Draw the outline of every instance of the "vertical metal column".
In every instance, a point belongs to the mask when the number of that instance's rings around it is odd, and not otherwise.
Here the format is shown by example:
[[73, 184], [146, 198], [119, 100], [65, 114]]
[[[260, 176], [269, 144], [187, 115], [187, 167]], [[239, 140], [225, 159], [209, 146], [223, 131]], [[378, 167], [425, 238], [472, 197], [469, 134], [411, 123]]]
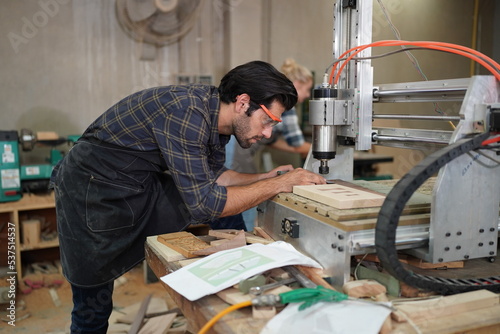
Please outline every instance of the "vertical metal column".
[[[370, 59], [361, 61], [351, 61], [343, 71], [337, 86], [339, 90], [337, 106], [345, 105], [341, 109], [346, 111], [338, 122], [337, 115], [333, 116], [337, 125], [337, 135], [344, 137], [354, 142], [354, 147], [349, 145], [338, 145], [335, 158], [329, 161], [330, 173], [324, 176], [328, 179], [339, 178], [345, 180], [353, 180], [353, 160], [354, 150], [370, 150], [372, 143], [371, 139], [372, 133], [372, 108], [373, 72]], [[336, 0], [334, 4], [333, 51], [334, 60], [338, 58], [346, 51], [352, 48], [371, 43], [372, 33], [372, 16], [373, 6], [372, 1]], [[305, 163], [304, 168], [315, 171], [319, 168], [319, 161], [309, 156]], [[367, 57], [371, 55], [371, 48], [360, 52], [359, 57]]]

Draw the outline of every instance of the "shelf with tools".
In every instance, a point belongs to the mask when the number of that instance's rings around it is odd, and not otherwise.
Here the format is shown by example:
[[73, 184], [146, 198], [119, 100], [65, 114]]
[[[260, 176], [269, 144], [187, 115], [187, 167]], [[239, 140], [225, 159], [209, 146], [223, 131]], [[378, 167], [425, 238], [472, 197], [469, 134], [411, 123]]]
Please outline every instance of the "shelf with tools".
[[1, 244], [7, 246], [0, 248], [0, 266], [7, 266], [7, 271], [17, 274], [18, 283], [23, 277], [23, 267], [30, 263], [45, 261], [54, 261], [59, 259], [59, 243], [57, 237], [56, 217], [55, 202], [53, 193], [39, 195], [31, 194], [24, 194], [20, 200], [16, 201], [0, 203], [0, 236]]

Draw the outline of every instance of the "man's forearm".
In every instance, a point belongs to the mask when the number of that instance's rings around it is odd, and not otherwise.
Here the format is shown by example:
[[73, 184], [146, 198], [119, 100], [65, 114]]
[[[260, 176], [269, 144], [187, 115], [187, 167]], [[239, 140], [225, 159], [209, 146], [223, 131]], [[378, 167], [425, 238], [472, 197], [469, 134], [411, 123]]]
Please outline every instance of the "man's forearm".
[[[269, 172], [264, 174], [260, 174], [260, 178], [265, 178], [250, 184], [235, 186], [227, 186], [227, 200], [223, 211], [222, 216], [227, 216], [239, 213], [255, 206], [264, 201], [269, 199], [282, 192], [292, 192], [295, 185], [327, 184], [324, 177], [301, 168], [293, 169], [292, 165], [287, 165], [278, 167]], [[288, 171], [278, 176], [277, 171]]]
[[240, 173], [232, 170], [228, 170], [221, 175], [217, 180], [217, 184], [221, 186], [239, 186], [251, 184], [257, 181], [264, 179], [268, 177], [268, 173], [252, 174], [244, 173]]
[[269, 180], [263, 180], [244, 186], [233, 186], [227, 187], [227, 199], [222, 216], [230, 216], [242, 212], [255, 206], [264, 201], [273, 197], [282, 191], [279, 182], [274, 182], [268, 179]]

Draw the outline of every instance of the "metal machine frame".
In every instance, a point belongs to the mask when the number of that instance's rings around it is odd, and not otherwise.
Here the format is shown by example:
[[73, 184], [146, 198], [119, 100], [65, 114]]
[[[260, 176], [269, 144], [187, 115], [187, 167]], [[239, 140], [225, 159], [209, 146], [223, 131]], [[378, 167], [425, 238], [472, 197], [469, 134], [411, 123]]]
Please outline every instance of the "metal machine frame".
[[[323, 174], [326, 179], [341, 179], [348, 182], [353, 179], [353, 150], [368, 150], [374, 144], [421, 149], [438, 149], [454, 143], [469, 135], [489, 131], [489, 115], [493, 109], [499, 109], [500, 84], [493, 76], [477, 76], [473, 78], [392, 84], [374, 86], [370, 59], [350, 63], [340, 78], [338, 87], [329, 87], [326, 83], [310, 102], [310, 123], [313, 129], [313, 146], [303, 168]], [[496, 256], [499, 224], [500, 182], [499, 159], [493, 151], [481, 151], [462, 155], [444, 166], [438, 174], [432, 196], [430, 222], [397, 227], [396, 243], [397, 249], [406, 249], [415, 256], [434, 263]], [[265, 202], [259, 205], [258, 225], [263, 227], [274, 238], [287, 241], [322, 264], [326, 274], [332, 277], [334, 285], [338, 287], [349, 280], [351, 255], [375, 253], [375, 228], [360, 230], [349, 230], [327, 219], [328, 214], [322, 215], [315, 211], [304, 210], [300, 205], [301, 199], [294, 196]], [[338, 58], [343, 51], [371, 42], [372, 15], [372, 1], [348, 1], [336, 0], [334, 10], [334, 57]], [[418, 102], [463, 101], [459, 116], [377, 115], [372, 115], [372, 103]], [[409, 129], [372, 128], [372, 121], [376, 119], [392, 118], [460, 121], [454, 131], [444, 131]], [[369, 48], [359, 55], [365, 57], [370, 56]]]

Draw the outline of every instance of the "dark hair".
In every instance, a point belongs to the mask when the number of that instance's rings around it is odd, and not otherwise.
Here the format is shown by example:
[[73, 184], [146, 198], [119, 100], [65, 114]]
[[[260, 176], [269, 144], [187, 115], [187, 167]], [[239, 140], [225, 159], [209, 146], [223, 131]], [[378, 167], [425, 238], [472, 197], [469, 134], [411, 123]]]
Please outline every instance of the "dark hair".
[[270, 64], [262, 61], [253, 61], [236, 67], [227, 73], [222, 79], [218, 88], [221, 101], [225, 103], [235, 102], [238, 95], [245, 93], [249, 95], [253, 105], [264, 104], [267, 108], [275, 100], [282, 104], [286, 110], [293, 108], [297, 102], [297, 92], [292, 82], [283, 74]]

